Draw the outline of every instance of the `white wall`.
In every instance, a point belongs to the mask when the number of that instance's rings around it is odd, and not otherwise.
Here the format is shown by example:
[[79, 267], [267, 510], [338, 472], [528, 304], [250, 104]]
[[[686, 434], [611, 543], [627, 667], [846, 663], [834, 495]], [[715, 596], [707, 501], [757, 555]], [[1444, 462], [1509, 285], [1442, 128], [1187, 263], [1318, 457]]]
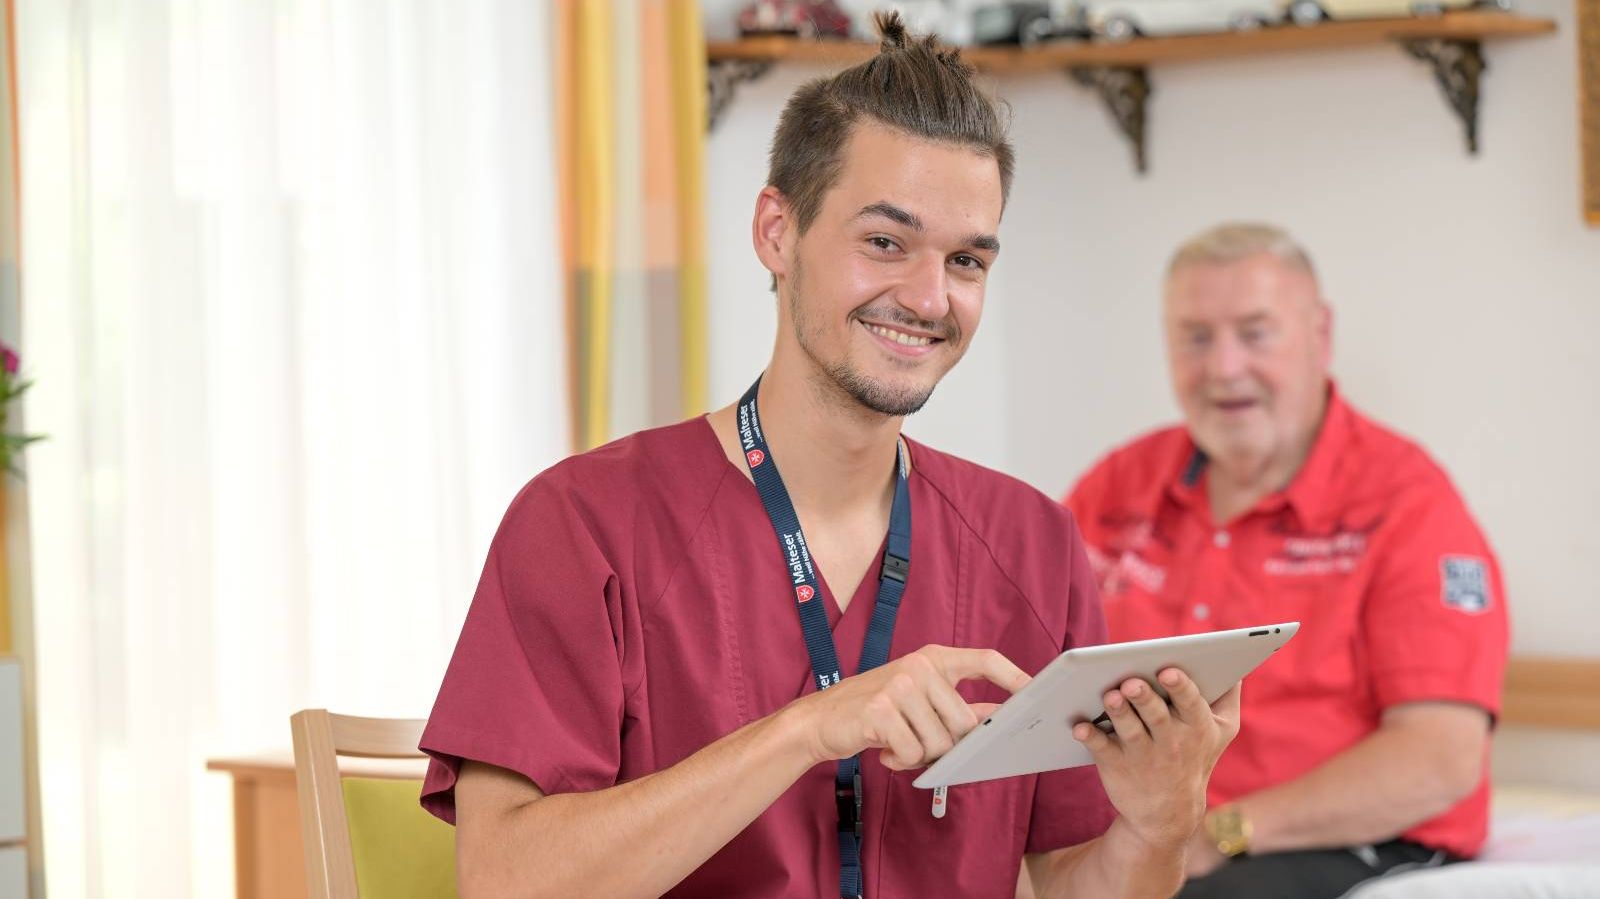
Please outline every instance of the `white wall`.
[[[1559, 20], [1558, 36], [1488, 45], [1479, 157], [1470, 157], [1427, 67], [1390, 47], [1169, 67], [1152, 73], [1150, 175], [1133, 175], [1127, 149], [1095, 97], [1061, 76], [1007, 77], [997, 87], [1014, 106], [1019, 169], [982, 330], [970, 355], [907, 430], [942, 447], [1016, 474], [1054, 495], [1115, 443], [1174, 417], [1157, 330], [1157, 287], [1163, 260], [1178, 240], [1222, 218], [1277, 220], [1297, 232], [1315, 255], [1336, 314], [1336, 372], [1347, 395], [1364, 410], [1416, 437], [1450, 470], [1502, 556], [1510, 594], [1516, 652], [1600, 655], [1600, 594], [1588, 572], [1600, 552], [1600, 461], [1593, 447], [1600, 442], [1600, 232], [1581, 226], [1572, 10], [1564, 0], [1527, 0], [1522, 10]], [[764, 273], [750, 250], [749, 219], [779, 108], [791, 89], [821, 70], [785, 66], [741, 92], [709, 143], [713, 386], [717, 402], [734, 399], [767, 357], [774, 313]], [[732, 2], [706, 3], [707, 32], [726, 37]]]
[[[1041, 391], [1013, 394], [1012, 461], [1019, 474], [1054, 493], [1111, 443], [1173, 414], [1159, 352], [1155, 319], [1158, 272], [1175, 242], [1218, 218], [1251, 217], [1283, 222], [1298, 232], [1317, 258], [1336, 317], [1336, 373], [1355, 404], [1418, 438], [1451, 471], [1503, 558], [1519, 652], [1600, 653], [1600, 622], [1589, 564], [1600, 552], [1592, 511], [1600, 500], [1600, 473], [1589, 448], [1600, 436], [1600, 357], [1593, 340], [1600, 323], [1600, 234], [1580, 225], [1573, 53], [1569, 26], [1559, 38], [1489, 46], [1481, 157], [1469, 157], [1427, 69], [1390, 48], [1159, 70], [1152, 108], [1152, 173], [1143, 180], [1131, 175], [1123, 149], [1089, 96], [1045, 78], [1003, 85], [1018, 109], [1014, 131], [1021, 153], [1016, 200], [1005, 230], [1016, 285], [1070, 284], [1060, 295], [1007, 296], [1005, 311], [1028, 317], [1011, 328], [1018, 365], [1061, 393], [1057, 401]], [[1020, 415], [1023, 402], [1055, 407], [1061, 415]], [[1545, 3], [1539, 11], [1566, 17], [1568, 7]]]

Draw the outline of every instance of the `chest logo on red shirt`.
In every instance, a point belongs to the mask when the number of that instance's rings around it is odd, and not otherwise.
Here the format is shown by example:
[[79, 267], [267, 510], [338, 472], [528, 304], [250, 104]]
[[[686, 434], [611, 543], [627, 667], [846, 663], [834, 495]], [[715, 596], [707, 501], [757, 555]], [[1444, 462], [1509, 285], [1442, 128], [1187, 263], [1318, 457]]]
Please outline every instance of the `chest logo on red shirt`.
[[808, 601], [814, 598], [815, 592], [811, 586], [804, 584], [800, 584], [796, 589], [796, 594], [799, 601], [803, 603]]
[[1341, 523], [1327, 533], [1282, 533], [1282, 542], [1276, 553], [1266, 558], [1262, 564], [1263, 573], [1274, 576], [1293, 577], [1346, 574], [1355, 570], [1365, 557], [1370, 535], [1376, 524], [1360, 527], [1354, 527]]
[[1133, 588], [1152, 594], [1159, 593], [1164, 585], [1166, 572], [1164, 568], [1147, 560], [1135, 552], [1129, 551], [1113, 557], [1086, 543], [1086, 550], [1093, 570], [1099, 583], [1102, 599], [1111, 599], [1119, 597]]
[[766, 457], [763, 451], [759, 449], [752, 449], [746, 453], [746, 455], [749, 466], [753, 468], [758, 467], [763, 463]]
[[1103, 530], [1104, 546], [1097, 546], [1086, 537], [1085, 548], [1100, 589], [1102, 600], [1117, 598], [1133, 589], [1152, 594], [1160, 593], [1165, 583], [1166, 571], [1163, 566], [1151, 561], [1142, 551], [1157, 541], [1153, 523], [1149, 518], [1120, 511], [1100, 518], [1099, 524]]

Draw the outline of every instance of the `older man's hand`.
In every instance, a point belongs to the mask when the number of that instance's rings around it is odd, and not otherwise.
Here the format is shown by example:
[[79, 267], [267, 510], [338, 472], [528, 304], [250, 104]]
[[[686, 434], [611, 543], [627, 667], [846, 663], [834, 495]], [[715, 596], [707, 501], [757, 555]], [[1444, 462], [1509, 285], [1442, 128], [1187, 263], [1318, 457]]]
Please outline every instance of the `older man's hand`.
[[1200, 825], [1206, 809], [1206, 787], [1213, 767], [1240, 727], [1240, 685], [1235, 686], [1209, 706], [1192, 680], [1178, 668], [1160, 671], [1158, 678], [1172, 701], [1171, 708], [1143, 679], [1131, 678], [1105, 695], [1105, 707], [1115, 732], [1110, 736], [1085, 721], [1076, 725], [1072, 734], [1091, 752], [1109, 799], [1137, 836], [1152, 847], [1172, 851], [1187, 844]]

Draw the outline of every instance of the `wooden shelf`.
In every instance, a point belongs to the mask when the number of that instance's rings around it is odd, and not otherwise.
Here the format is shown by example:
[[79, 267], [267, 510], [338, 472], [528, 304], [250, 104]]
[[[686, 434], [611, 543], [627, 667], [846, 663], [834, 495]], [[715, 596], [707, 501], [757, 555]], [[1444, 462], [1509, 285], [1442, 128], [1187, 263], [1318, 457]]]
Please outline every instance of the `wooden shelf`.
[[[1549, 35], [1557, 29], [1553, 20], [1474, 8], [1433, 16], [1322, 22], [1306, 28], [1286, 23], [1249, 31], [1137, 39], [1128, 42], [1056, 41], [1037, 47], [969, 47], [962, 55], [983, 71], [998, 75], [1056, 72], [1070, 73], [1075, 81], [1096, 91], [1131, 147], [1137, 170], [1146, 171], [1146, 108], [1151, 89], [1149, 70], [1165, 64], [1389, 44], [1430, 65], [1449, 107], [1461, 122], [1468, 152], [1477, 153], [1479, 83], [1485, 67], [1482, 45], [1485, 40]], [[709, 125], [713, 128], [741, 83], [759, 78], [779, 62], [843, 66], [871, 58], [877, 45], [851, 41], [805, 41], [783, 36], [762, 36], [707, 44], [710, 75]]]
[[[1420, 17], [1323, 22], [1307, 28], [1285, 23], [1252, 31], [1137, 39], [1124, 43], [1060, 41], [1029, 49], [1014, 47], [967, 47], [962, 56], [984, 71], [1000, 74], [1043, 72], [1092, 67], [1152, 67], [1170, 63], [1423, 40], [1476, 41], [1541, 35], [1555, 32], [1555, 21], [1496, 11], [1465, 10], [1427, 18]], [[763, 36], [707, 44], [710, 61], [783, 62], [844, 65], [865, 60], [876, 52], [876, 45], [854, 41], [803, 40], [779, 36]]]

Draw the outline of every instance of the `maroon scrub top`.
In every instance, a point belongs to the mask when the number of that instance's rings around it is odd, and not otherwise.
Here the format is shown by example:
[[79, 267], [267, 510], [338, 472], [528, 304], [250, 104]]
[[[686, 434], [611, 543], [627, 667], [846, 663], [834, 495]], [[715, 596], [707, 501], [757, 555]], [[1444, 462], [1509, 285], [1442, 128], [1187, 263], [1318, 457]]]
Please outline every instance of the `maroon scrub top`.
[[[454, 786], [463, 758], [520, 772], [547, 793], [600, 790], [669, 767], [716, 740], [815, 689], [784, 560], [754, 485], [728, 459], [707, 420], [699, 418], [632, 436], [564, 461], [535, 478], [512, 503], [496, 537], [420, 746], [432, 757], [420, 801], [432, 814], [454, 822]], [[1026, 672], [1037, 672], [1064, 649], [1104, 642], [1105, 630], [1093, 575], [1071, 513], [1019, 481], [910, 441], [914, 559], [893, 639], [891, 659], [931, 644], [998, 649]], [[1022, 855], [1079, 844], [1104, 832], [1113, 813], [1093, 767], [952, 787], [946, 816], [933, 818], [930, 792], [912, 787], [915, 772], [890, 772], [871, 750], [863, 756], [865, 885], [868, 897], [1012, 897]], [[836, 765], [829, 761], [810, 770], [737, 837], [667, 894], [671, 896], [838, 896], [839, 869], [833, 780]], [[842, 614], [826, 582], [821, 589], [843, 671], [855, 673], [878, 584], [881, 555]], [[968, 701], [1003, 701], [1004, 692], [983, 681], [970, 681], [959, 688]]]

